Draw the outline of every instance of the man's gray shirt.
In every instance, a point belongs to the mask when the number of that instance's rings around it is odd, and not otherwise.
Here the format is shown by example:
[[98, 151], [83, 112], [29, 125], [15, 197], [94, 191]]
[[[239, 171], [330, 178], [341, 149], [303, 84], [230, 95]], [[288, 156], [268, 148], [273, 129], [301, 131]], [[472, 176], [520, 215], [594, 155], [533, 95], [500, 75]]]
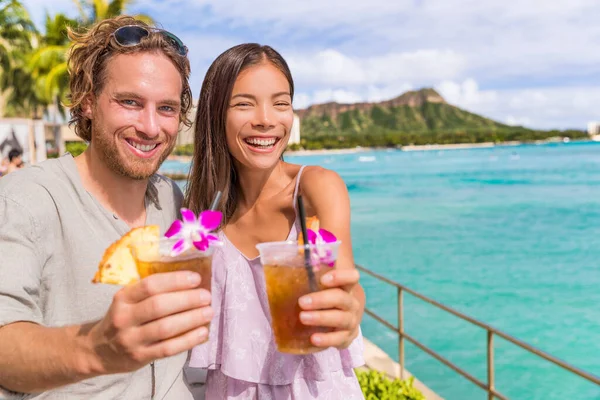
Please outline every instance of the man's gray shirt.
[[[49, 160], [0, 178], [0, 327], [16, 321], [30, 321], [44, 326], [55, 327], [84, 323], [101, 319], [107, 311], [114, 295], [121, 286], [91, 283], [105, 249], [113, 242], [131, 229], [127, 224], [101, 205], [83, 186], [73, 157], [68, 154], [58, 159]], [[133, 373], [102, 376], [30, 397], [40, 399], [150, 399], [152, 386], [151, 367], [147, 366]], [[182, 199], [181, 191], [173, 181], [155, 174], [149, 182], [146, 198], [147, 223], [160, 225], [162, 234], [178, 215]], [[191, 399], [192, 395], [184, 383], [182, 371], [187, 353], [155, 362], [156, 390], [155, 399]]]

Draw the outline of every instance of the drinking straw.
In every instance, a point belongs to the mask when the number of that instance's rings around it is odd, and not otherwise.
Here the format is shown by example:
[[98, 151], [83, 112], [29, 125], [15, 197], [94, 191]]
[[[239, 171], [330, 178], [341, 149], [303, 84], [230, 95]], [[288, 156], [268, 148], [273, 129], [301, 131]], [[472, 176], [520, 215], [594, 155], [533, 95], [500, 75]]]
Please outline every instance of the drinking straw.
[[302, 196], [299, 195], [297, 198], [297, 203], [302, 233], [304, 240], [304, 255], [305, 267], [309, 281], [309, 285], [311, 292], [317, 291], [317, 286], [315, 276], [312, 268], [310, 250], [310, 246], [308, 240], [307, 232], [305, 211], [303, 203]]
[[217, 191], [209, 209], [210, 211], [214, 211], [217, 209], [220, 198], [222, 194], [222, 192], [221, 191]]

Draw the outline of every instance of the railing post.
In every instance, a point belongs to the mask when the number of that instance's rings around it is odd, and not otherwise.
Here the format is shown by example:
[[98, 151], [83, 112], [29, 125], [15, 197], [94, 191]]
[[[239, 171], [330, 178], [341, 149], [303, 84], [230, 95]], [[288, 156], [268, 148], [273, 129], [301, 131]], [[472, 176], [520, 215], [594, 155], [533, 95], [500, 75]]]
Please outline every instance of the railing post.
[[400, 378], [404, 379], [405, 360], [404, 343], [405, 345], [404, 332], [404, 322], [403, 297], [403, 292], [401, 287], [398, 287], [398, 323], [399, 345], [399, 354], [400, 374]]
[[[507, 399], [502, 394], [496, 391], [495, 385], [494, 352], [494, 337], [497, 336], [515, 346], [541, 358], [594, 384], [600, 386], [600, 377], [582, 370], [525, 343], [520, 340], [442, 304], [407, 287], [403, 286], [357, 264], [359, 270], [385, 283], [396, 287], [398, 299], [398, 325], [394, 326], [391, 322], [374, 313], [370, 308], [365, 307], [365, 313], [392, 331], [398, 333], [398, 359], [400, 366], [400, 378], [404, 380], [405, 372], [405, 352], [404, 345], [407, 341], [453, 370], [481, 389], [488, 392], [487, 400], [503, 400]], [[406, 333], [404, 327], [404, 317], [403, 296], [404, 292], [439, 309], [484, 330], [487, 336], [487, 383], [471, 375]]]
[[494, 335], [491, 330], [487, 330], [487, 361], [488, 383], [488, 400], [494, 400], [495, 397], [492, 392], [495, 388], [494, 387], [495, 383], [494, 374]]

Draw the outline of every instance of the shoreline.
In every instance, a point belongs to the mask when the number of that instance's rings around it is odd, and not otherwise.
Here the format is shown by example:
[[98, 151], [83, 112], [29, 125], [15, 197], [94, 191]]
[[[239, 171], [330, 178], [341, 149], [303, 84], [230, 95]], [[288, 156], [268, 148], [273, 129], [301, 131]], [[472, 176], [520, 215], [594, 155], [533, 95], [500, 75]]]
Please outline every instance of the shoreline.
[[463, 149], [478, 148], [489, 148], [501, 146], [518, 146], [524, 144], [524, 142], [514, 141], [508, 142], [501, 142], [497, 143], [493, 142], [471, 143], [447, 144], [439, 144], [417, 145], [409, 145], [400, 147], [400, 151], [424, 151], [447, 150]]
[[[330, 149], [285, 151], [282, 155], [297, 156], [336, 155], [343, 154], [355, 154], [380, 150], [415, 151], [457, 150], [463, 149], [488, 148], [510, 146], [518, 146], [526, 144], [543, 144], [554, 143], [585, 142], [594, 140], [565, 140], [568, 138], [557, 137], [544, 140], [540, 140], [529, 142], [514, 141], [500, 142], [465, 143], [447, 144], [408, 145], [395, 147], [363, 147], [336, 149]], [[167, 160], [189, 163], [193, 157], [184, 155], [170, 155]]]
[[[290, 150], [284, 152], [283, 155], [299, 156], [320, 155], [352, 154], [371, 151], [376, 150], [381, 148], [369, 147], [358, 147], [356, 148], [332, 149], [308, 150], [298, 150], [294, 151]], [[167, 160], [180, 162], [187, 163], [191, 162], [193, 156], [181, 155], [168, 155]]]
[[283, 153], [286, 155], [301, 156], [310, 155], [320, 155], [343, 154], [353, 154], [357, 153], [366, 152], [379, 149], [375, 147], [356, 147], [354, 148], [332, 149], [308, 150], [294, 150], [296, 151], [289, 150]]

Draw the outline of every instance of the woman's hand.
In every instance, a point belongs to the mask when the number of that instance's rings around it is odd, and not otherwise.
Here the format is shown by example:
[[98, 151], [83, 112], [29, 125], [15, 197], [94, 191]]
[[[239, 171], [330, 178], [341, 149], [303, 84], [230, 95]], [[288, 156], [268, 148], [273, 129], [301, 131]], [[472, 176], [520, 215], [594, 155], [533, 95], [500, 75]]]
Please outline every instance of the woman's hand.
[[326, 289], [303, 296], [299, 300], [299, 304], [302, 310], [300, 317], [301, 322], [306, 325], [334, 328], [333, 332], [327, 333], [316, 333], [311, 336], [311, 343], [320, 348], [335, 347], [339, 349], [347, 348], [358, 335], [359, 327], [363, 312], [361, 304], [353, 293], [354, 288], [360, 287], [358, 283], [360, 274], [354, 267], [331, 271], [322, 276], [321, 283]]

